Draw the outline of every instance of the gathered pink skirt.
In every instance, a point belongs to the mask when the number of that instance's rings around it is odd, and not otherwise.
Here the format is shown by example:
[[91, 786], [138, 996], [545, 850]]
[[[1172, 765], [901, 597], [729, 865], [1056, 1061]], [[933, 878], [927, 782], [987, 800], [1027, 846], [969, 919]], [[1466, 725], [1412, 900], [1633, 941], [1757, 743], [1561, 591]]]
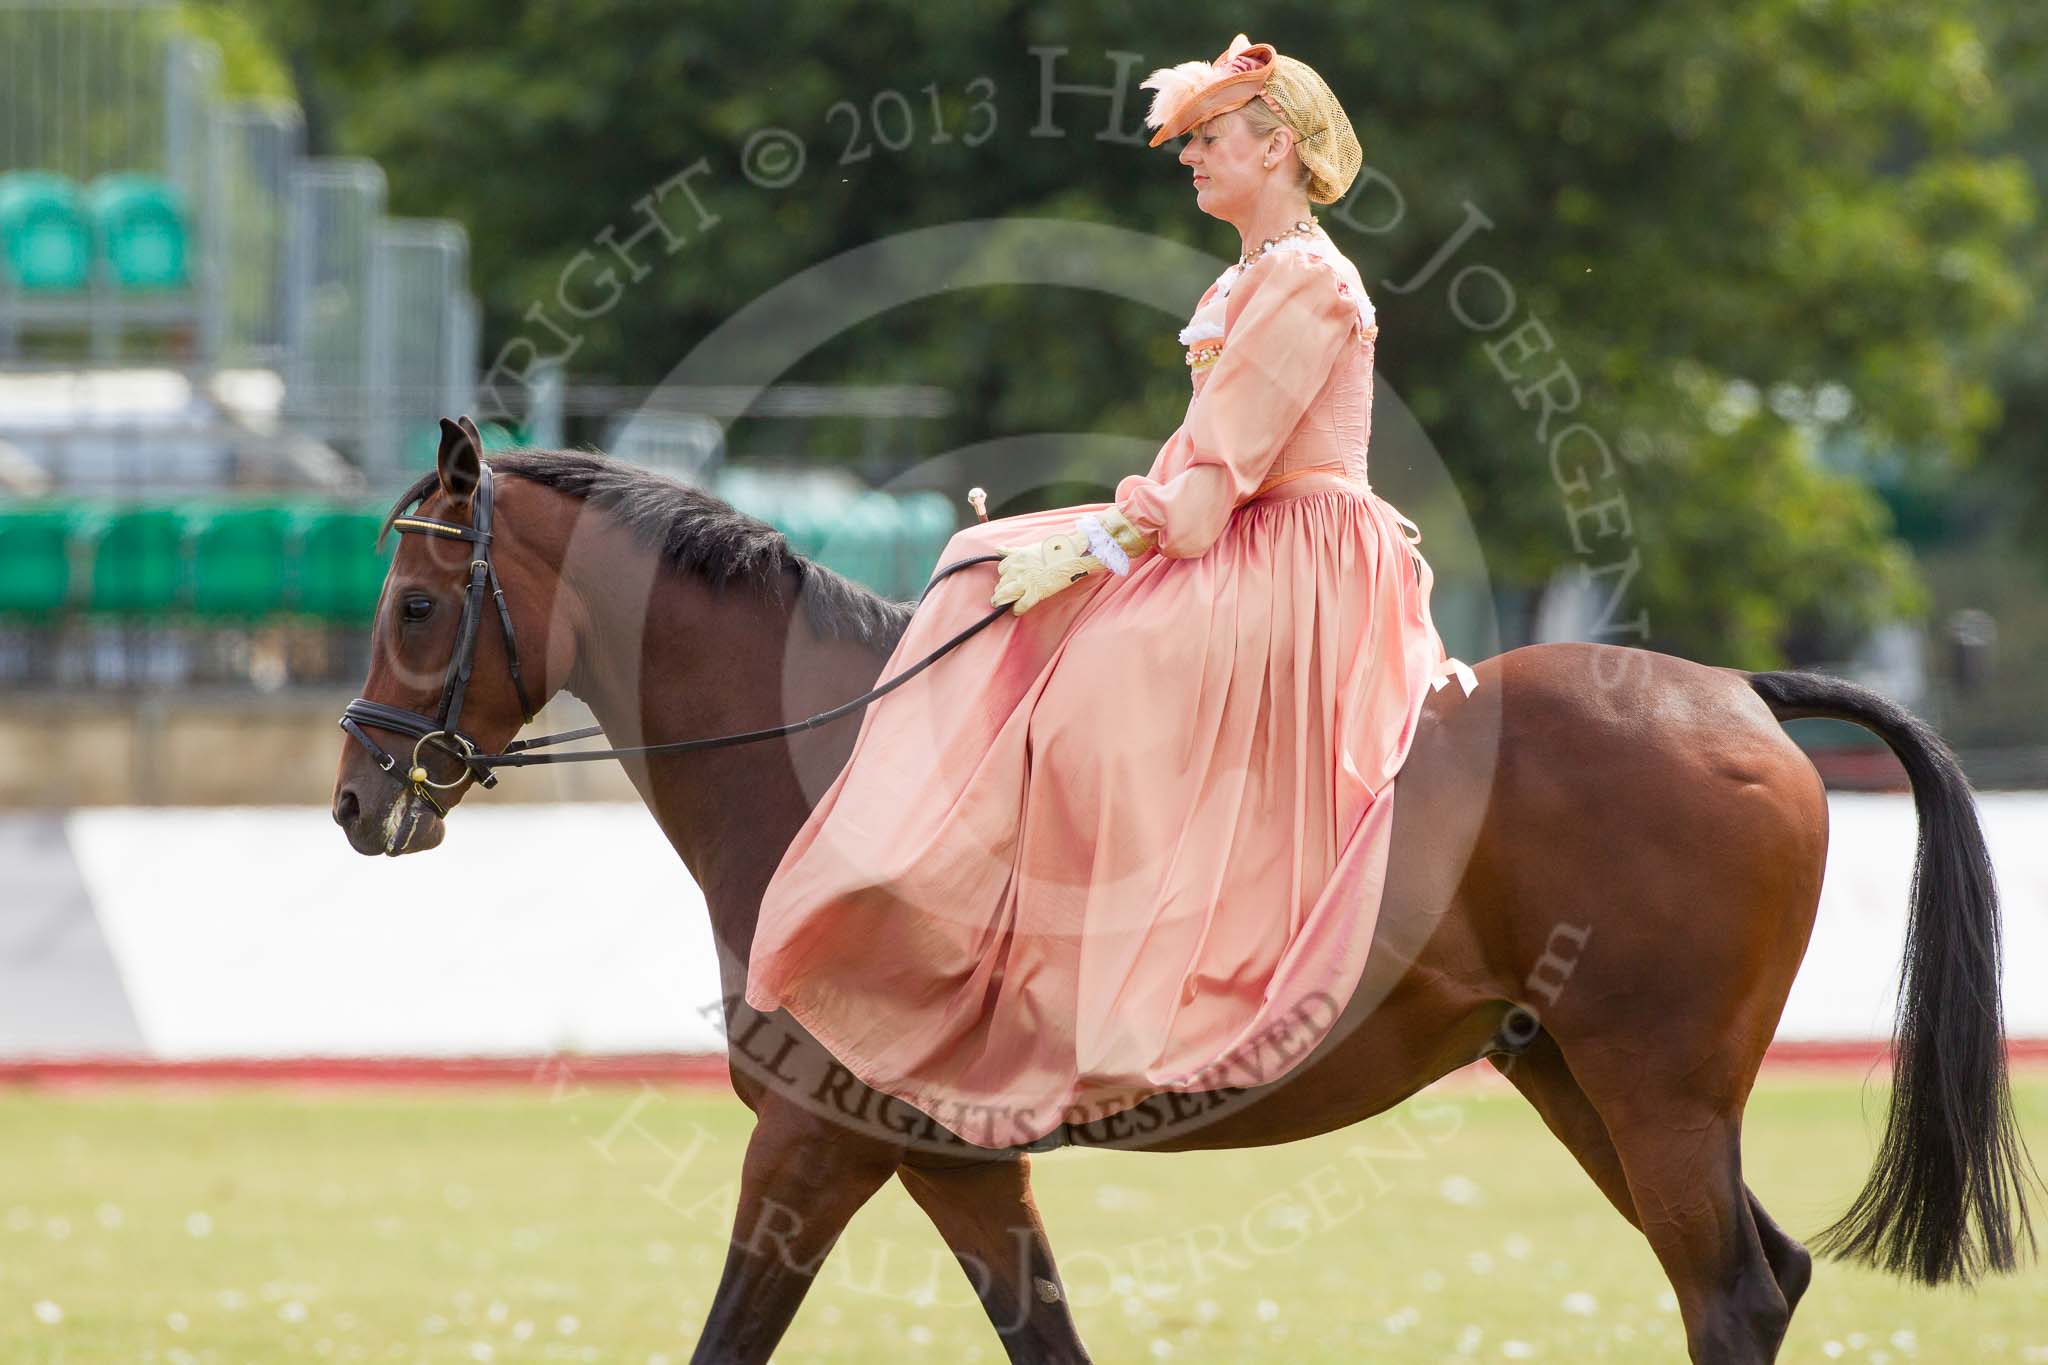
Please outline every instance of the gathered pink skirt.
[[[851, 757], [788, 849], [763, 899], [745, 996], [756, 1009], [785, 1008], [866, 1084], [912, 1104], [967, 1141], [994, 1148], [1029, 1142], [1068, 1122], [1091, 1122], [1162, 1091], [1197, 1091], [1275, 1081], [1322, 1039], [1360, 978], [1377, 919], [1391, 829], [1393, 785], [1444, 652], [1429, 614], [1430, 573], [1393, 509], [1359, 480], [1333, 474], [1290, 481], [1241, 506], [1210, 551], [1190, 560], [1145, 555], [1124, 579], [1099, 575], [990, 627], [865, 712]], [[881, 675], [890, 678], [988, 611], [993, 563], [959, 571], [932, 587]], [[1100, 503], [1004, 518], [958, 532], [939, 563], [1036, 542]]]

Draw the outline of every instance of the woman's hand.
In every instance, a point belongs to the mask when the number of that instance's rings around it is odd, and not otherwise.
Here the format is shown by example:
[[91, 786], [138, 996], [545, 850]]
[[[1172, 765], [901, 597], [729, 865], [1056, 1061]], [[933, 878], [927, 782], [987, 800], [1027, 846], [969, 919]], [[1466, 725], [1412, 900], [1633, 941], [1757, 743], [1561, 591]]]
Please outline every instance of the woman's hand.
[[1046, 538], [1039, 545], [1007, 548], [998, 568], [998, 582], [991, 599], [991, 606], [1011, 605], [1013, 614], [1020, 615], [1052, 595], [1087, 577], [1108, 572], [1108, 566], [1089, 552], [1086, 538], [1076, 532], [1060, 532]]
[[1085, 538], [1090, 552], [1109, 567], [1110, 571], [1120, 577], [1129, 573], [1131, 559], [1153, 548], [1153, 541], [1128, 520], [1119, 507], [1112, 503], [1095, 513], [1084, 514], [1076, 522], [1074, 530]]

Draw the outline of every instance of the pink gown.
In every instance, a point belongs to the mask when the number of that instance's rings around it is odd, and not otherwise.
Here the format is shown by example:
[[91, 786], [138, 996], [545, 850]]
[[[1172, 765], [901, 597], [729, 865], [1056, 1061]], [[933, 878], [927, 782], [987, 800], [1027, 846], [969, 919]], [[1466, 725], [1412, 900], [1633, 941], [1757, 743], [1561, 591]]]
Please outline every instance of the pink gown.
[[[1157, 543], [1122, 576], [1095, 575], [986, 630], [865, 712], [852, 754], [782, 858], [761, 905], [745, 998], [756, 1009], [786, 1009], [866, 1084], [914, 1105], [967, 1141], [997, 1148], [1036, 1140], [1066, 1122], [1091, 1122], [1160, 1092], [1205, 1090], [1277, 1080], [1324, 1036], [1361, 976], [1379, 910], [1396, 782], [1425, 696], [1452, 669], [1428, 612], [1432, 577], [1402, 519], [1365, 480], [1376, 326], [1358, 271], [1318, 229], [1218, 277], [1185, 331], [1194, 390], [1186, 416], [1146, 473], [1121, 480], [1114, 503]], [[987, 611], [997, 571], [991, 562], [946, 577], [924, 599], [881, 677], [899, 672]], [[956, 533], [938, 563], [1037, 542], [1102, 503], [996, 519]]]

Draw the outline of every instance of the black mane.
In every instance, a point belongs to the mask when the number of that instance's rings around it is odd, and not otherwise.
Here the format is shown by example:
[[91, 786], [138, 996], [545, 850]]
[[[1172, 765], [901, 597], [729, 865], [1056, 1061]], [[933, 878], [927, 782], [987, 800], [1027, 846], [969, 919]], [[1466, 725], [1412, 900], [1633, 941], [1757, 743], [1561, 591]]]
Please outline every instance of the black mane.
[[[667, 566], [699, 578], [714, 588], [741, 583], [785, 603], [792, 579], [809, 624], [822, 636], [864, 644], [883, 652], [894, 648], [911, 616], [914, 604], [891, 601], [796, 553], [780, 531], [709, 493], [650, 470], [593, 452], [527, 449], [500, 452], [489, 458], [490, 469], [553, 489], [608, 512]], [[384, 526], [438, 489], [438, 475], [430, 470], [399, 496]]]

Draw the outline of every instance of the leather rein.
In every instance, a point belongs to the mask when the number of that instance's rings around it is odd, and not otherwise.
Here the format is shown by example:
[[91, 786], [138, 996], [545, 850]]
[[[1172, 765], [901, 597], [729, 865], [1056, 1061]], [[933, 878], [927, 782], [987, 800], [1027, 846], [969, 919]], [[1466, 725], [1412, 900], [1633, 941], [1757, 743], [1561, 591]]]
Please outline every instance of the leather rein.
[[[844, 703], [799, 721], [741, 733], [630, 747], [543, 753], [533, 751], [602, 735], [599, 725], [509, 742], [501, 753], [487, 753], [460, 728], [461, 711], [473, 670], [487, 595], [494, 603], [523, 723], [532, 722], [535, 711], [523, 680], [511, 614], [490, 555], [494, 531], [492, 473], [486, 462], [473, 498], [473, 525], [411, 515], [395, 517], [390, 525], [401, 534], [421, 534], [469, 542], [475, 547], [455, 647], [445, 676], [438, 711], [432, 716], [359, 697], [348, 703], [338, 723], [349, 736], [366, 749], [383, 772], [394, 773], [399, 761], [367, 733], [374, 728], [414, 740], [406, 780], [421, 799], [444, 818], [448, 808], [433, 794], [472, 779], [487, 789], [497, 784], [495, 769], [559, 763], [602, 761], [642, 755], [690, 752], [762, 742], [816, 728], [854, 713], [903, 684], [1011, 610], [999, 605], [895, 677]], [[430, 746], [461, 763], [463, 774], [448, 782], [435, 782], [422, 761], [422, 751]], [[939, 582], [961, 568], [1002, 559], [997, 553], [964, 558], [937, 570], [918, 602]]]

